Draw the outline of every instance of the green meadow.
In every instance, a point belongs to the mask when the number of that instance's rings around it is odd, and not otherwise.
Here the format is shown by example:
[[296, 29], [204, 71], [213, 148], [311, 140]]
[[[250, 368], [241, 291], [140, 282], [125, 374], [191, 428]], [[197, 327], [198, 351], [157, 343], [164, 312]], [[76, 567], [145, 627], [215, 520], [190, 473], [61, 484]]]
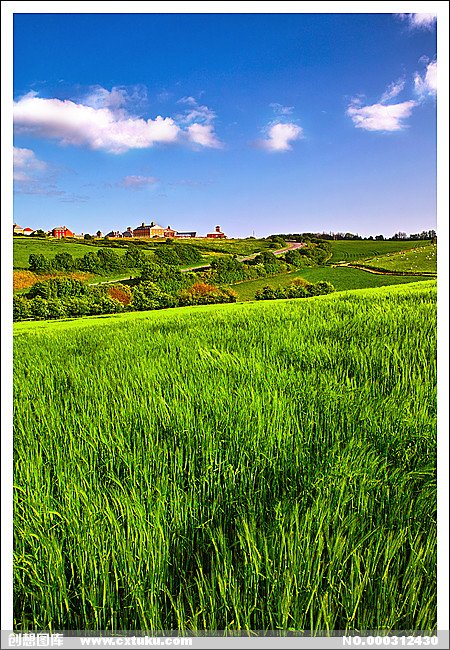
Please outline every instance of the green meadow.
[[[59, 253], [69, 253], [75, 258], [80, 258], [90, 252], [95, 252], [104, 247], [94, 241], [86, 243], [82, 240], [46, 239], [27, 237], [13, 237], [13, 268], [18, 269], [29, 269], [29, 254], [43, 254], [48, 257], [52, 258]], [[272, 242], [254, 239], [242, 240], [229, 240], [188, 239], [176, 241], [174, 245], [179, 243], [194, 245], [200, 250], [205, 259], [205, 263], [208, 263], [218, 255], [229, 254], [235, 254], [239, 256], [247, 256], [270, 248]], [[145, 240], [132, 240], [131, 244], [137, 244], [145, 253], [151, 257], [154, 250], [163, 241]], [[124, 255], [130, 242], [125, 239], [111, 241], [114, 251]]]
[[[87, 253], [92, 252], [96, 252], [101, 248], [92, 244], [86, 244], [81, 241], [79, 242], [72, 240], [45, 239], [26, 237], [14, 237], [13, 242], [13, 265], [14, 269], [29, 269], [29, 256], [32, 254], [44, 254], [45, 256], [53, 258], [57, 253], [69, 253], [75, 258], [81, 258]], [[126, 249], [114, 249], [124, 253]]]
[[422, 276], [401, 276], [376, 274], [365, 271], [344, 266], [340, 267], [333, 267], [327, 266], [306, 268], [299, 271], [281, 274], [280, 275], [241, 282], [230, 286], [238, 294], [238, 300], [245, 301], [254, 300], [256, 291], [268, 285], [275, 288], [287, 286], [297, 278], [302, 278], [313, 283], [324, 280], [330, 282], [337, 291], [371, 288], [409, 283], [424, 280]]
[[418, 247], [411, 250], [396, 252], [374, 257], [368, 261], [365, 265], [371, 267], [380, 268], [388, 271], [405, 272], [437, 273], [437, 244], [429, 244], [429, 245]]
[[345, 292], [308, 299], [194, 307], [52, 322], [25, 322], [14, 325], [14, 420], [15, 490], [14, 603], [15, 629], [160, 630], [434, 630], [436, 626], [436, 373], [435, 356], [436, 282], [426, 282]]
[[379, 256], [425, 246], [430, 245], [430, 240], [414, 241], [401, 241], [351, 240], [337, 240], [335, 241], [330, 241], [332, 256], [329, 261], [331, 263], [364, 261]]

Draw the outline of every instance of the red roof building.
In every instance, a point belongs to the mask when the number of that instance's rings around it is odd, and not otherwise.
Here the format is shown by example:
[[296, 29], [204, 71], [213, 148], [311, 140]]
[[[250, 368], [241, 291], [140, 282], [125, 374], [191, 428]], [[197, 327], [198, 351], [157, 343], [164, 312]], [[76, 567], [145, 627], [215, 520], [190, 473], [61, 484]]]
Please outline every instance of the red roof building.
[[226, 236], [221, 230], [220, 226], [216, 226], [214, 232], [210, 233], [207, 234], [207, 238], [226, 238]]
[[74, 233], [71, 231], [65, 226], [58, 226], [51, 231], [52, 236], [56, 238], [73, 237], [74, 237]]
[[164, 232], [164, 237], [167, 238], [173, 238], [176, 236], [177, 232], [169, 226], [168, 225]]

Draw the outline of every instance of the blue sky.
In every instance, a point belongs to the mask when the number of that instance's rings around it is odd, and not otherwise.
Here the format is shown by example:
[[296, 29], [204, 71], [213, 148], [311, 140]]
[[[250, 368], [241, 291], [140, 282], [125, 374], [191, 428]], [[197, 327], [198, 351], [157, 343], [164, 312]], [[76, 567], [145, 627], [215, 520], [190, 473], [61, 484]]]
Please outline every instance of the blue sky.
[[63, 224], [78, 233], [121, 229], [152, 221], [181, 230], [195, 230], [203, 236], [219, 223], [229, 236], [266, 236], [275, 232], [336, 231], [391, 235], [399, 230], [411, 233], [436, 227], [436, 24], [432, 14], [16, 14], [14, 18], [14, 72], [15, 170], [14, 221], [23, 226], [48, 229]]

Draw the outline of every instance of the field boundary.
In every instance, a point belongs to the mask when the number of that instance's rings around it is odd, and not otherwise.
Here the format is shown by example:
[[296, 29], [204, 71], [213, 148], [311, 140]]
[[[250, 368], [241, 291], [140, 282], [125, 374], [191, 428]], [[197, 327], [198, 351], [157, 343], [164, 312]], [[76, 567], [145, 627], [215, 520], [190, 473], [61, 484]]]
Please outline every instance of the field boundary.
[[376, 274], [383, 275], [406, 276], [437, 278], [437, 273], [427, 272], [402, 271], [390, 270], [384, 269], [380, 267], [375, 267], [349, 263], [333, 264], [332, 267], [337, 268], [342, 267], [353, 268]]

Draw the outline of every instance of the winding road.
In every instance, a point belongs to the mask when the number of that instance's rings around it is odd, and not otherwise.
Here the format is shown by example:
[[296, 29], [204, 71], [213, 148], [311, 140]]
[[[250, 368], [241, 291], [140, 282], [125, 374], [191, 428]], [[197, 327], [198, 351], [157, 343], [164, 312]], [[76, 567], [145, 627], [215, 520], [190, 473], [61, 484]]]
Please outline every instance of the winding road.
[[[282, 249], [279, 249], [275, 251], [268, 251], [273, 253], [275, 255], [280, 255], [290, 250], [293, 250], [304, 247], [306, 244], [302, 242], [288, 242], [288, 246]], [[115, 283], [131, 279], [134, 279], [128, 274], [127, 276], [105, 281], [97, 282], [93, 283], [89, 283], [89, 286], [95, 286]], [[194, 271], [207, 270], [211, 267], [211, 263], [207, 265], [194, 266], [183, 269], [182, 268], [182, 272], [189, 272]], [[242, 257], [237, 257], [240, 262], [252, 259], [261, 253], [263, 251], [258, 251], [251, 255]]]

